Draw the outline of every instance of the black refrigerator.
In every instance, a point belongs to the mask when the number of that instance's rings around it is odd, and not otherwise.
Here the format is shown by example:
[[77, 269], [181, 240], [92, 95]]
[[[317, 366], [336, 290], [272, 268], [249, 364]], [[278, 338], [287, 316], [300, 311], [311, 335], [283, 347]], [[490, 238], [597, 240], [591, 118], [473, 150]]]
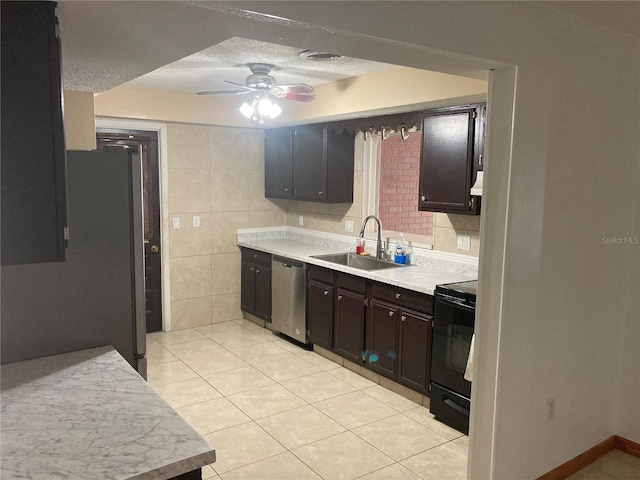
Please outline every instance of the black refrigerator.
[[[142, 209], [142, 185], [140, 157], [123, 148], [104, 152], [88, 151], [67, 151], [67, 187], [69, 236], [65, 262], [8, 266], [2, 267], [0, 275], [1, 302], [0, 306], [1, 360], [3, 364], [110, 344], [146, 379], [146, 345], [144, 269], [144, 247]], [[3, 223], [2, 228], [12, 227]]]

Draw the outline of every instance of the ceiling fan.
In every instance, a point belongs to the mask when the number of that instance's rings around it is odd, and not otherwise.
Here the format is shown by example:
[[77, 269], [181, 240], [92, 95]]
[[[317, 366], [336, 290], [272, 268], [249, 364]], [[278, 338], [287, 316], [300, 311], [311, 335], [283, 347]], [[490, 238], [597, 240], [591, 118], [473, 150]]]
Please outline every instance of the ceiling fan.
[[238, 89], [210, 91], [202, 91], [195, 94], [200, 95], [237, 94], [246, 94], [253, 93], [253, 97], [259, 99], [272, 97], [282, 99], [303, 102], [309, 102], [315, 99], [314, 89], [310, 86], [303, 83], [277, 85], [274, 77], [269, 74], [274, 65], [263, 63], [249, 63], [248, 66], [252, 74], [247, 77], [243, 85], [227, 80], [225, 82], [238, 87]]

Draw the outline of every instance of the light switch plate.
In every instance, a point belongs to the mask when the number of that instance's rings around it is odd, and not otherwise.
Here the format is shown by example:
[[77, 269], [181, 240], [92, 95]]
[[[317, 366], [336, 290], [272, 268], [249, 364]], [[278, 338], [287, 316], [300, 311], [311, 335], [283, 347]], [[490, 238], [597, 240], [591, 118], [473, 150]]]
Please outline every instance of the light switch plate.
[[458, 235], [457, 240], [457, 247], [459, 250], [468, 251], [470, 250], [470, 236], [468, 235]]
[[348, 232], [353, 232], [353, 227], [354, 225], [352, 220], [346, 220], [345, 223], [345, 231]]
[[193, 227], [196, 228], [200, 227], [200, 216], [193, 216]]
[[178, 217], [174, 217], [172, 220], [172, 228], [175, 229], [180, 229], [180, 218]]

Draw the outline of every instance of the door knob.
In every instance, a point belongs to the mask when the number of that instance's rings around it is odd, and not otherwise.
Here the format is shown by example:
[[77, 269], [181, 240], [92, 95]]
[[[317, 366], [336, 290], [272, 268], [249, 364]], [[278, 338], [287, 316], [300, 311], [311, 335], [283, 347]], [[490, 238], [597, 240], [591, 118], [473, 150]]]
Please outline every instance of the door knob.
[[426, 201], [426, 196], [422, 195], [421, 197], [421, 201]]
[[150, 247], [150, 251], [153, 253], [158, 253], [159, 251], [159, 247], [157, 245], [153, 245]]

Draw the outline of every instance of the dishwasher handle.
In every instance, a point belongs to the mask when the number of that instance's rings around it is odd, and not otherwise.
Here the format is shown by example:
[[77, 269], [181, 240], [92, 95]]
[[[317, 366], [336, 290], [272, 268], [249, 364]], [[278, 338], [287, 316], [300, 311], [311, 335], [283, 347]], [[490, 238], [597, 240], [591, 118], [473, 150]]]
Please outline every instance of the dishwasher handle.
[[287, 258], [284, 257], [274, 256], [272, 258], [272, 264], [275, 263], [280, 263], [285, 268], [304, 268], [305, 264], [301, 262]]

